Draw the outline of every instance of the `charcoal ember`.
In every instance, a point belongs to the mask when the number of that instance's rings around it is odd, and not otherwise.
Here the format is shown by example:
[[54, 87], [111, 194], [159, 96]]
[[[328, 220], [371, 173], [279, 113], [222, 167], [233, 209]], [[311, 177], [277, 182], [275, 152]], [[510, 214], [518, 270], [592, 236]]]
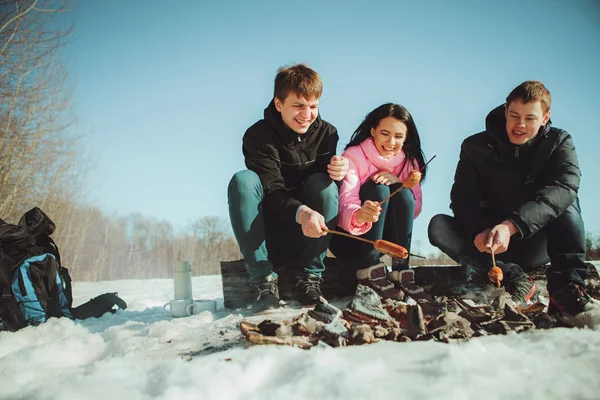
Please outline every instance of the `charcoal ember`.
[[289, 322], [290, 321], [283, 321], [279, 328], [276, 329], [275, 334], [276, 337], [284, 338], [293, 336], [294, 334], [293, 330]]
[[477, 324], [488, 321], [489, 321], [493, 318], [489, 313], [485, 311], [485, 307], [481, 307], [473, 306], [461, 299], [455, 299], [456, 302], [461, 309], [458, 315], [466, 319], [472, 323]]
[[310, 349], [312, 346], [307, 337], [299, 336], [293, 336], [282, 338], [274, 336], [270, 336], [262, 334], [258, 332], [253, 331], [249, 331], [246, 336], [246, 340], [250, 343], [258, 345], [267, 345], [271, 344], [280, 345], [286, 345], [298, 347], [304, 349]]
[[533, 323], [531, 323], [530, 319], [526, 316], [520, 313], [514, 308], [508, 304], [505, 304], [503, 321], [517, 322], [521, 322], [525, 324], [530, 323], [533, 325]]
[[390, 319], [386, 321], [372, 318], [371, 316], [367, 315], [348, 309], [343, 309], [343, 318], [352, 323], [352, 325], [357, 324], [367, 324], [373, 326], [380, 324], [389, 324], [394, 320]]
[[540, 313], [533, 318], [533, 323], [537, 329], [551, 329], [557, 327], [564, 327], [567, 325], [555, 317], [546, 313]]
[[526, 316], [531, 320], [541, 313], [543, 313], [546, 307], [547, 306], [542, 303], [539, 302], [529, 305], [521, 310], [521, 314], [525, 315]]
[[427, 333], [425, 326], [425, 321], [421, 307], [419, 304], [414, 305], [408, 305], [408, 315], [406, 328], [408, 336], [412, 339], [417, 339], [423, 336]]
[[244, 320], [240, 322], [240, 328], [242, 335], [246, 336], [248, 332], [252, 331], [256, 332], [260, 332], [260, 330], [257, 325]]
[[475, 333], [469, 321], [455, 313], [450, 313], [450, 312], [430, 321], [427, 326], [427, 329], [430, 336], [438, 340], [444, 340], [452, 338], [471, 338]]
[[443, 297], [438, 297], [437, 299], [428, 301], [418, 301], [418, 303], [421, 307], [425, 320], [430, 320], [436, 317], [441, 314], [449, 312], [447, 298]]
[[336, 321], [343, 325], [346, 329], [349, 329], [352, 325], [353, 324], [349, 321], [343, 318], [340, 318]]
[[477, 323], [476, 325], [484, 329], [487, 329], [487, 326], [492, 325], [496, 323], [504, 318], [504, 313], [503, 311], [499, 312], [494, 311], [490, 312], [489, 311], [490, 319], [490, 320]]
[[328, 324], [324, 325], [320, 333], [321, 340], [332, 347], [343, 347], [347, 345], [347, 340], [350, 336], [348, 329], [338, 320]]
[[281, 324], [273, 322], [274, 321], [268, 320], [264, 320], [258, 324], [258, 328], [260, 332], [264, 335], [271, 336], [276, 336], [276, 331], [280, 328]]
[[366, 324], [356, 324], [351, 327], [349, 331], [351, 344], [358, 345], [374, 343], [376, 339], [372, 330], [370, 326]]
[[488, 336], [490, 335], [487, 331], [475, 325], [473, 325], [471, 326], [475, 333], [473, 336], [473, 337], [477, 337]]
[[485, 326], [487, 331], [492, 334], [506, 334], [510, 332], [514, 332], [519, 333], [531, 329], [535, 329], [535, 325], [530, 320], [529, 322], [517, 321], [499, 320], [492, 324]]
[[438, 302], [446, 305], [446, 311], [444, 312], [451, 312], [458, 313], [462, 310], [461, 309], [458, 305], [455, 299], [446, 297], [447, 296], [441, 296], [436, 298], [436, 302]]
[[342, 337], [347, 338], [349, 337], [349, 328], [347, 328], [342, 322], [341, 324], [341, 319], [328, 324], [323, 325], [322, 333], [323, 332], [325, 332], [335, 334]]
[[389, 329], [389, 334], [384, 338], [385, 340], [398, 341], [402, 341], [400, 337], [408, 337], [407, 335], [407, 331], [399, 326], [397, 323], [396, 325], [390, 328]]
[[299, 315], [292, 319], [291, 326], [294, 335], [305, 336], [309, 336], [317, 334], [321, 330], [323, 326], [322, 322], [318, 321], [311, 317], [307, 313], [303, 313]]
[[316, 320], [327, 324], [332, 322], [338, 319], [342, 315], [342, 311], [336, 307], [327, 302], [322, 296], [319, 300], [315, 306], [313, 310], [308, 311], [308, 315]]
[[490, 306], [494, 311], [501, 311], [505, 309], [505, 305], [507, 304], [512, 305], [514, 304], [511, 297], [509, 293], [504, 290], [497, 292], [497, 297], [494, 298]]
[[408, 309], [409, 305], [407, 303], [390, 299], [386, 299], [382, 304], [384, 309], [386, 310], [392, 319], [396, 321], [402, 325], [406, 326], [407, 322], [408, 314]]
[[372, 328], [373, 334], [375, 338], [386, 338], [390, 333], [392, 331], [391, 328], [385, 327], [381, 325], [377, 325]]
[[372, 289], [359, 283], [358, 283], [355, 295], [348, 307], [352, 312], [367, 316], [376, 320], [386, 321], [390, 319], [388, 312], [383, 308], [380, 296]]

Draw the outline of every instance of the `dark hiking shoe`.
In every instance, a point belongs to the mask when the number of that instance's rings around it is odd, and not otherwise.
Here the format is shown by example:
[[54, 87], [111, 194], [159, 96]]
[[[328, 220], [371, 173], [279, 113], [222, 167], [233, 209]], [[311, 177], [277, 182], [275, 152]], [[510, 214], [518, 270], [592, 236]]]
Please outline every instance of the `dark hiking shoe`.
[[550, 294], [550, 302], [548, 308], [548, 314], [556, 316], [561, 321], [571, 326], [582, 328], [587, 327], [592, 328], [600, 325], [600, 305], [598, 301], [594, 299], [586, 293], [582, 285], [574, 282], [570, 282], [565, 286]]
[[506, 282], [505, 287], [506, 291], [510, 294], [512, 299], [514, 303], [519, 304], [534, 302], [538, 300], [539, 292], [537, 289], [536, 285], [531, 278], [527, 277], [523, 277], [512, 282]]
[[422, 300], [431, 300], [431, 296], [425, 293], [424, 289], [416, 284], [414, 278], [414, 270], [410, 269], [405, 269], [398, 271], [392, 271], [387, 275], [389, 280], [394, 284], [396, 288], [401, 289], [404, 293], [412, 298], [417, 301]]
[[387, 278], [387, 271], [385, 266], [382, 262], [367, 268], [356, 270], [356, 276], [359, 283], [372, 289], [383, 299], [390, 299], [402, 301], [405, 299], [405, 295], [403, 291], [395, 287], [394, 283]]
[[298, 301], [303, 305], [313, 305], [317, 304], [321, 295], [320, 285], [323, 281], [323, 279], [311, 273], [304, 272], [299, 278], [294, 288], [296, 295]]
[[254, 288], [256, 297], [251, 307], [252, 314], [266, 313], [279, 308], [279, 299], [278, 279], [270, 275], [251, 282], [252, 287]]

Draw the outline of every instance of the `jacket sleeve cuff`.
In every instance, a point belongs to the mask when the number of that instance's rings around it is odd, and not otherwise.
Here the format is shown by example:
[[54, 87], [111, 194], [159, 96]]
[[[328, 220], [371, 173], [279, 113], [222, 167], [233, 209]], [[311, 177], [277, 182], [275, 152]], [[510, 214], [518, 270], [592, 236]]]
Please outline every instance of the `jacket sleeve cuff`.
[[298, 224], [299, 222], [298, 217], [300, 212], [302, 208], [307, 208], [307, 206], [305, 205], [300, 205], [297, 209], [295, 216], [295, 220]]
[[367, 232], [371, 229], [372, 225], [372, 223], [368, 222], [361, 223], [357, 221], [356, 216], [359, 210], [356, 210], [356, 211], [352, 213], [350, 221], [350, 233], [354, 235], [361, 235]]
[[512, 218], [507, 218], [507, 220], [511, 221], [517, 227], [518, 231], [514, 236], [515, 236], [520, 239], [522, 239], [526, 237], [529, 231], [527, 226], [520, 216], [519, 216], [515, 214], [510, 217]]

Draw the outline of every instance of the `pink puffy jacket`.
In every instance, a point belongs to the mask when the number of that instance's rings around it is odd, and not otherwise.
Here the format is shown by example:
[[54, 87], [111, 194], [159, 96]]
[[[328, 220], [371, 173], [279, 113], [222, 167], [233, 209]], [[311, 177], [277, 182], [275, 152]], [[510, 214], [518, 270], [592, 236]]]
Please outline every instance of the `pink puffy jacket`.
[[[361, 235], [369, 231], [373, 224], [368, 222], [361, 224], [356, 221], [356, 214], [362, 205], [359, 195], [360, 188], [372, 175], [382, 170], [388, 171], [399, 177], [400, 181], [404, 180], [412, 170], [419, 168], [416, 162], [412, 165], [406, 165], [404, 169], [400, 172], [405, 160], [404, 150], [399, 152], [395, 157], [388, 159], [381, 156], [376, 147], [372, 138], [369, 138], [359, 144], [346, 149], [342, 155], [349, 160], [349, 170], [343, 181], [339, 194], [339, 216], [338, 225], [348, 232], [354, 235]], [[419, 184], [411, 189], [415, 198], [415, 208], [414, 219], [420, 214], [422, 207], [422, 192]]]

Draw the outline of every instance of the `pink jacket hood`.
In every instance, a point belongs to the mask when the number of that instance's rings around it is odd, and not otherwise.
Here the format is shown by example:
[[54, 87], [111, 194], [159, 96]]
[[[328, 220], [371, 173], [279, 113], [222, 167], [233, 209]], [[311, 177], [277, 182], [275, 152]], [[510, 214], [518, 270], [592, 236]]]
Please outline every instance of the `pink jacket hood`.
[[[342, 156], [349, 160], [349, 170], [343, 181], [339, 194], [339, 216], [338, 225], [348, 232], [354, 235], [361, 235], [369, 231], [373, 227], [371, 223], [359, 224], [354, 217], [362, 205], [359, 195], [360, 187], [374, 174], [382, 170], [392, 173], [400, 178], [403, 182], [410, 172], [418, 168], [416, 163], [405, 165], [405, 153], [401, 150], [394, 158], [387, 159], [381, 156], [376, 147], [372, 138], [369, 138], [360, 143], [345, 150]], [[419, 184], [411, 189], [415, 198], [415, 219], [422, 212], [422, 192]]]

